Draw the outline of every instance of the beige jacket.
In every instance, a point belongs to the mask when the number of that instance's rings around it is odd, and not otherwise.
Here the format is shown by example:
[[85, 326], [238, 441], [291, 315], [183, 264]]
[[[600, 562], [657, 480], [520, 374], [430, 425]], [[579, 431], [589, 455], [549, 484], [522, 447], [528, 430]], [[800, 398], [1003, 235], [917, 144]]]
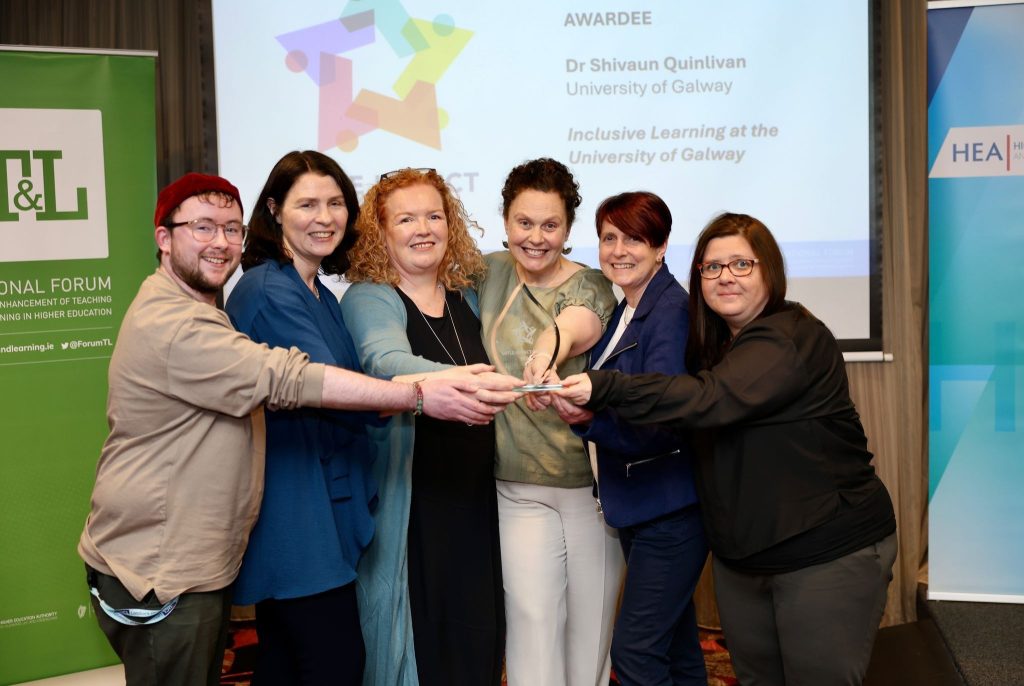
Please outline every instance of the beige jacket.
[[230, 584], [237, 576], [249, 533], [257, 517], [263, 488], [264, 458], [263, 408], [320, 406], [325, 366], [311, 363], [299, 349], [269, 348], [234, 330], [226, 313], [194, 299], [160, 270], [145, 280], [123, 321], [109, 368], [107, 414], [110, 432], [100, 455], [90, 511], [77, 550], [92, 568], [117, 577], [137, 600], [153, 589], [162, 603], [182, 593], [217, 590]]

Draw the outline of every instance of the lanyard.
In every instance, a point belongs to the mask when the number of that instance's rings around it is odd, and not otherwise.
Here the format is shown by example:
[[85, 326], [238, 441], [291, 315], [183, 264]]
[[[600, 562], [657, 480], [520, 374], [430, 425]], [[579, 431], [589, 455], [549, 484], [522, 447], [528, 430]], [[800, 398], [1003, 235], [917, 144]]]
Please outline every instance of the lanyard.
[[103, 612], [116, 622], [130, 626], [137, 626], [157, 623], [167, 617], [176, 607], [179, 597], [175, 597], [158, 609], [146, 609], [136, 608], [116, 609], [107, 604], [100, 596], [97, 587], [90, 587], [91, 594], [96, 597]]

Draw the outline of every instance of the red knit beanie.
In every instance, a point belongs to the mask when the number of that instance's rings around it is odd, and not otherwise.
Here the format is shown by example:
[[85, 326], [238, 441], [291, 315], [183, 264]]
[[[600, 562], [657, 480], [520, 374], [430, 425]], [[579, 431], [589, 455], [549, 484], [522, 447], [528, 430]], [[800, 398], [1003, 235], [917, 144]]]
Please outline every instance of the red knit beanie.
[[189, 172], [159, 192], [154, 218], [154, 226], [160, 226], [160, 222], [190, 197], [209, 192], [219, 192], [233, 197], [242, 211], [242, 205], [238, 189], [224, 178], [218, 176]]

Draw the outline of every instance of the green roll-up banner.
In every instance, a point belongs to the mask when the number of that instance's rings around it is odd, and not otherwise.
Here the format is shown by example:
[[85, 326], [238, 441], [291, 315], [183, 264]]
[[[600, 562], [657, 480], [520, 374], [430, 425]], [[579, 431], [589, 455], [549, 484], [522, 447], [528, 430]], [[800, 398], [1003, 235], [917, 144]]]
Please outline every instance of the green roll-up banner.
[[106, 434], [105, 407], [108, 364], [121, 320], [141, 281], [155, 268], [152, 217], [156, 188], [155, 157], [155, 54], [109, 53], [1, 48], [0, 53], [0, 253], [0, 639], [0, 684], [8, 684], [117, 663], [95, 621], [76, 545], [87, 512], [97, 457]]

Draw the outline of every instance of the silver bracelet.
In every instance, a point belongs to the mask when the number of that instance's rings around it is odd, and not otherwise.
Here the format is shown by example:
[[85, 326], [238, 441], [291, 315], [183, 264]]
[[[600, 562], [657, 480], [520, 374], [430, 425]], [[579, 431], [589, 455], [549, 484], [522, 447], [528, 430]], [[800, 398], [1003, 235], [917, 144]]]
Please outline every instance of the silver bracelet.
[[541, 351], [532, 351], [526, 360], [524, 367], [525, 366], [529, 366], [531, 362], [535, 359], [540, 356], [545, 356], [549, 361], [552, 359], [552, 355]]

